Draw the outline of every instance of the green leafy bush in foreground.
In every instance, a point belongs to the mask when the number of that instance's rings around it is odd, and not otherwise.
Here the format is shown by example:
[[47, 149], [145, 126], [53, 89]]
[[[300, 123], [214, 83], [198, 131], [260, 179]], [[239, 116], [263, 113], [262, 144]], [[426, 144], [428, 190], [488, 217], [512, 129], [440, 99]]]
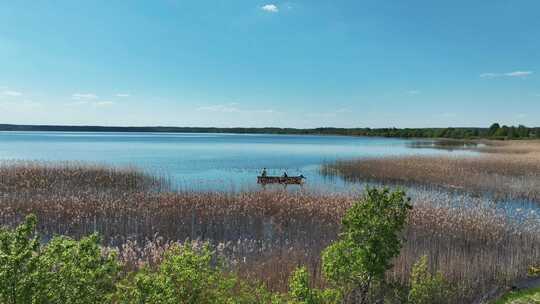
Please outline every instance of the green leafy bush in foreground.
[[[262, 287], [242, 281], [234, 273], [228, 272], [216, 258], [208, 245], [196, 250], [189, 244], [171, 247], [165, 254], [162, 263], [154, 269], [146, 266], [136, 271], [126, 273], [122, 268], [114, 251], [102, 249], [98, 235], [92, 235], [77, 241], [70, 238], [57, 236], [44, 245], [40, 244], [36, 231], [36, 216], [28, 216], [17, 229], [0, 229], [0, 304], [33, 303], [74, 303], [78, 304], [95, 303], [154, 303], [158, 304], [195, 303], [205, 304], [216, 303], [328, 304], [341, 303], [367, 303], [371, 299], [375, 289], [383, 285], [385, 272], [392, 266], [391, 261], [399, 252], [403, 241], [401, 235], [411, 206], [403, 191], [390, 192], [386, 189], [368, 189], [366, 195], [347, 212], [343, 220], [343, 230], [338, 240], [329, 246], [322, 255], [324, 277], [328, 282], [328, 288], [320, 289], [311, 287], [308, 271], [303, 267], [298, 268], [290, 277], [290, 294], [273, 294]], [[413, 276], [413, 300], [430, 291], [438, 282], [438, 276], [433, 278], [426, 275], [426, 262], [422, 260]], [[426, 303], [416, 300], [412, 303]]]
[[521, 291], [511, 292], [506, 295], [502, 298], [492, 303], [495, 304], [529, 304], [540, 303], [540, 288], [530, 289]]
[[342, 297], [340, 291], [336, 289], [326, 288], [328, 289], [318, 289], [310, 287], [309, 283], [310, 279], [309, 274], [305, 267], [299, 267], [292, 275], [289, 282], [290, 294], [291, 301], [296, 304], [329, 304], [340, 303]]
[[33, 301], [37, 303], [71, 303], [75, 304], [94, 303], [102, 303], [108, 300], [115, 289], [115, 283], [119, 274], [120, 266], [116, 258], [115, 252], [106, 253], [102, 254], [98, 236], [94, 234], [78, 241], [65, 237], [55, 237], [40, 251], [37, 272], [31, 275], [36, 279], [36, 289]]
[[39, 239], [36, 235], [35, 230], [37, 221], [35, 216], [28, 216], [23, 224], [12, 231], [4, 229], [0, 230], [0, 302], [9, 304], [22, 303], [99, 303], [107, 301], [114, 291], [116, 279], [120, 268], [114, 253], [102, 254], [97, 235], [92, 235], [77, 241], [64, 237], [55, 237], [45, 246], [40, 246]]
[[368, 189], [363, 200], [353, 205], [347, 212], [342, 222], [343, 228], [340, 239], [329, 246], [322, 254], [324, 275], [331, 284], [342, 291], [346, 301], [352, 303], [368, 303], [373, 287], [383, 283], [385, 272], [392, 267], [391, 260], [399, 254], [402, 244], [401, 232], [405, 226], [409, 210], [412, 208], [403, 190], [390, 193], [388, 189]]
[[540, 277], [540, 266], [531, 266], [530, 268], [529, 266], [528, 275], [531, 277]]
[[39, 261], [38, 253], [40, 248], [39, 240], [35, 234], [35, 228], [37, 220], [35, 216], [28, 216], [24, 223], [12, 231], [5, 229], [0, 229], [0, 303], [4, 303], [8, 304], [15, 303], [31, 303], [33, 294], [29, 291], [35, 290], [37, 281], [34, 276], [37, 272]]
[[101, 249], [98, 235], [91, 235], [78, 241], [65, 237], [55, 237], [45, 245], [41, 245], [35, 231], [36, 225], [36, 216], [28, 216], [23, 224], [13, 230], [0, 229], [0, 304], [33, 303], [37, 304], [68, 303], [80, 304], [101, 303], [157, 303], [161, 304], [174, 303], [284, 303], [282, 298], [265, 290], [261, 287], [249, 285], [241, 281], [235, 276], [224, 271], [218, 262], [213, 260], [213, 255], [208, 246], [196, 251], [189, 245], [173, 247], [166, 252], [163, 261], [155, 271], [145, 267], [135, 272], [123, 274], [115, 252]]
[[200, 250], [193, 249], [190, 245], [173, 247], [166, 252], [164, 259], [156, 271], [152, 271], [146, 268], [131, 274], [119, 283], [114, 303], [158, 303], [162, 304], [193, 303], [209, 304], [214, 303], [267, 303], [278, 302], [279, 298], [263, 289], [249, 286], [241, 281], [236, 277], [223, 271], [218, 262], [213, 261], [213, 254], [207, 245]]
[[154, 272], [144, 269], [131, 276], [118, 285], [118, 303], [225, 303], [233, 301], [235, 295], [231, 293], [237, 283], [235, 278], [226, 276], [217, 268], [211, 266], [212, 255], [207, 246], [199, 252], [195, 252], [189, 245], [182, 248], [176, 246], [165, 253], [165, 257], [158, 269]]
[[450, 286], [444, 280], [443, 275], [439, 272], [434, 275], [431, 274], [428, 269], [428, 257], [423, 255], [414, 266], [411, 275], [411, 287], [408, 300], [412, 304], [425, 304], [438, 303], [442, 304], [447, 302], [450, 294], [449, 290]]

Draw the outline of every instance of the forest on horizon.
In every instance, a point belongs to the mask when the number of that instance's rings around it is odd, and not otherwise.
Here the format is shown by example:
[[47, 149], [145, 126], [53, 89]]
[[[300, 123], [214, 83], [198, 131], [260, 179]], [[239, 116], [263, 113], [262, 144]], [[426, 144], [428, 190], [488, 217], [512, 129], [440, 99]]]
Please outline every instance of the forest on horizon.
[[222, 133], [245, 134], [279, 134], [302, 135], [333, 135], [356, 136], [390, 137], [409, 138], [438, 138], [463, 139], [540, 139], [540, 127], [528, 127], [523, 125], [513, 126], [500, 125], [499, 123], [494, 123], [489, 128], [469, 127], [423, 128], [337, 128], [333, 127], [305, 128], [249, 127], [231, 127], [227, 128], [215, 127], [178, 127], [156, 126], [139, 127], [97, 126], [27, 125], [0, 124], [0, 131], [27, 131], [70, 132], [145, 132], [168, 133]]

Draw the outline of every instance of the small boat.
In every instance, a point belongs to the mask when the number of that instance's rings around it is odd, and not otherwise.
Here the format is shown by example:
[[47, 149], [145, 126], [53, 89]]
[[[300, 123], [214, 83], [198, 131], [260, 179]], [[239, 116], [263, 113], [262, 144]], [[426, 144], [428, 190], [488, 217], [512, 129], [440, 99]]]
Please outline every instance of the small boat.
[[296, 184], [300, 185], [303, 184], [305, 177], [302, 175], [298, 176], [289, 176], [285, 177], [281, 176], [258, 176], [257, 179], [257, 183], [265, 185], [266, 184], [286, 184], [284, 185], [291, 184]]

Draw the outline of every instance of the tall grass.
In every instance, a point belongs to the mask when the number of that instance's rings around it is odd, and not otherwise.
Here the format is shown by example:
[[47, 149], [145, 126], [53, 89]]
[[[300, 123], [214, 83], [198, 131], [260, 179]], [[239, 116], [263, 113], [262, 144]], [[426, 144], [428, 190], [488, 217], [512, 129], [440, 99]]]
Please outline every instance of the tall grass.
[[[314, 284], [324, 285], [320, 272], [320, 251], [338, 235], [342, 215], [358, 197], [342, 194], [275, 191], [256, 191], [232, 193], [204, 192], [167, 192], [166, 181], [150, 177], [132, 170], [65, 165], [57, 167], [32, 163], [0, 167], [0, 224], [13, 226], [29, 213], [35, 213], [39, 219], [39, 230], [46, 238], [56, 234], [65, 234], [78, 237], [97, 231], [102, 235], [107, 246], [119, 248], [121, 258], [127, 267], [135, 268], [144, 263], [155, 265], [159, 263], [163, 252], [171, 243], [191, 239], [196, 243], [203, 240], [211, 241], [216, 250], [227, 259], [231, 268], [246, 278], [262, 281], [273, 290], [285, 290], [288, 275], [298, 265], [306, 265], [314, 275]], [[430, 256], [430, 268], [442, 271], [454, 284], [462, 286], [457, 303], [473, 299], [475, 295], [524, 277], [529, 266], [540, 264], [540, 224], [537, 214], [527, 214], [518, 221], [507, 216], [500, 209], [491, 209], [474, 203], [465, 205], [448, 204], [446, 196], [432, 192], [415, 196], [415, 207], [411, 213], [408, 227], [403, 234], [407, 241], [393, 268], [388, 274], [389, 279], [406, 284], [413, 264], [423, 254]]]
[[415, 156], [345, 160], [326, 164], [321, 168], [322, 175], [333, 176], [340, 176], [349, 181], [373, 181], [381, 183], [412, 185], [427, 185], [453, 189], [480, 194], [488, 193], [498, 199], [521, 199], [540, 202], [540, 141], [522, 143], [492, 143], [479, 149], [483, 152], [490, 152], [477, 157]]
[[78, 193], [85, 191], [101, 192], [114, 191], [160, 191], [168, 189], [168, 183], [162, 178], [143, 173], [134, 168], [116, 168], [97, 165], [91, 165], [71, 162], [57, 163], [29, 162], [20, 161], [12, 162], [0, 161], [0, 192], [7, 193], [16, 192], [35, 195], [41, 193], [45, 195], [60, 193], [64, 194], [72, 191]]

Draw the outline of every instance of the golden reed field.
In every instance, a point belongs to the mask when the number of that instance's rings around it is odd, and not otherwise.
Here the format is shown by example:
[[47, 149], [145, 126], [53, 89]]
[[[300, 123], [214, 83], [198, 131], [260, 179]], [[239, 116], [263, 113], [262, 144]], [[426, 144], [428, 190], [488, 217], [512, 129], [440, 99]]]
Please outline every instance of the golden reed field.
[[475, 157], [449, 157], [427, 156], [397, 157], [339, 161], [335, 163], [326, 164], [321, 170], [324, 174], [341, 176], [347, 180], [354, 181], [374, 181], [386, 183], [395, 183], [407, 185], [412, 184], [439, 186], [446, 188], [481, 194], [486, 192], [498, 198], [513, 198], [540, 201], [540, 141], [513, 141], [509, 142], [481, 141], [481, 146], [472, 149], [482, 153]]
[[[337, 237], [341, 216], [358, 197], [351, 194], [282, 191], [220, 192], [171, 191], [166, 179], [150, 176], [133, 169], [122, 169], [78, 164], [4, 163], [0, 168], [0, 225], [15, 226], [26, 214], [35, 213], [39, 220], [39, 231], [46, 239], [56, 233], [78, 237], [97, 231], [102, 235], [105, 248], [118, 248], [126, 269], [159, 264], [163, 251], [173, 243], [192, 239], [195, 246], [205, 241], [211, 242], [216, 252], [227, 260], [228, 267], [245, 278], [261, 281], [274, 291], [285, 291], [290, 273], [297, 265], [307, 265], [317, 285], [324, 285], [320, 273], [320, 251]], [[444, 191], [446, 187], [469, 193], [487, 192], [502, 198], [524, 198], [538, 202], [540, 181], [540, 150], [538, 142], [491, 143], [479, 149], [487, 152], [473, 158], [416, 157], [360, 160], [329, 164], [323, 168], [348, 179], [367, 180], [405, 185], [420, 184], [436, 186], [415, 193], [412, 210], [404, 236], [407, 242], [387, 275], [391, 282], [406, 284], [413, 264], [424, 254], [428, 254], [431, 270], [440, 270], [457, 289], [455, 303], [462, 303], [463, 299], [474, 301], [478, 296], [525, 278], [529, 267], [540, 264], [540, 223], [537, 213], [524, 214], [517, 219], [496, 208], [483, 204], [482, 196], [464, 195], [455, 204], [455, 192]]]

